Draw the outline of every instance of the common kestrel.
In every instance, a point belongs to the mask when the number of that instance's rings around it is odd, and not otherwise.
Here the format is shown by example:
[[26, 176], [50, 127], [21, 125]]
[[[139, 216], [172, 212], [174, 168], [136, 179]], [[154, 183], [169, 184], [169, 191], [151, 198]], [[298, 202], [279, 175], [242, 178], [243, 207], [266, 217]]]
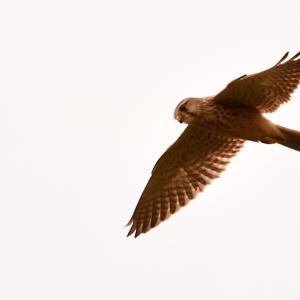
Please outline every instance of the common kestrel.
[[275, 142], [300, 152], [300, 132], [277, 125], [266, 119], [262, 114], [275, 111], [280, 105], [289, 100], [291, 94], [299, 84], [300, 78], [300, 52], [285, 62], [288, 55], [288, 51], [276, 65], [262, 72], [251, 75], [244, 75], [232, 81], [218, 95], [201, 98], [187, 98], [181, 101], [177, 106], [174, 113], [175, 119], [188, 124], [188, 126], [174, 144], [170, 146], [157, 162], [152, 170], [152, 174], [141, 196], [128, 225], [131, 226], [128, 236], [135, 232], [135, 237], [150, 230], [186, 204], [197, 195], [200, 191], [223, 171], [230, 160], [241, 148], [246, 140], [271, 144]]

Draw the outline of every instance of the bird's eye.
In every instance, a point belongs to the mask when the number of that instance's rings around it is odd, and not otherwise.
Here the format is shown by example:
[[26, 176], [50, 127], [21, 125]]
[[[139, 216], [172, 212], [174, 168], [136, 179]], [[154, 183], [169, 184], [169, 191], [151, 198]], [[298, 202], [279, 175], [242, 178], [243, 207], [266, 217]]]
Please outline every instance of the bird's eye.
[[187, 111], [186, 106], [181, 106], [179, 109], [180, 111], [185, 112]]

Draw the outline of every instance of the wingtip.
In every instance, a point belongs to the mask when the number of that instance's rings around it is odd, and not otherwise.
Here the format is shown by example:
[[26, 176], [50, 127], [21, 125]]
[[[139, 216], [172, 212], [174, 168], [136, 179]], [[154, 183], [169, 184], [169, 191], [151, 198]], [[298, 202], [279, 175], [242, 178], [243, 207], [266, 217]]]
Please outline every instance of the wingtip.
[[124, 224], [124, 228], [130, 226], [133, 222], [133, 220], [131, 218], [125, 226]]
[[136, 228], [134, 224], [131, 223], [133, 223], [131, 219], [126, 226], [130, 226], [131, 224], [131, 227], [127, 234], [127, 238], [128, 237], [134, 233], [135, 232], [136, 232], [135, 235], [136, 238], [137, 231]]
[[[275, 65], [276, 66], [280, 64], [288, 57], [289, 53], [289, 51], [287, 51], [284, 55]], [[289, 62], [295, 60], [298, 56], [299, 58], [300, 52], [300, 51], [297, 53], [287, 61], [285, 62]]]
[[136, 231], [134, 237], [135, 238], [136, 238], [142, 233], [137, 231]]
[[288, 60], [290, 61], [295, 60], [300, 54], [300, 51], [294, 55], [291, 59]]
[[289, 53], [289, 51], [287, 51], [283, 56], [275, 65], [275, 66], [280, 64], [288, 57]]
[[147, 226], [143, 227], [142, 224], [137, 223], [132, 220], [126, 225], [131, 225], [131, 227], [128, 233], [127, 232], [127, 237], [128, 237], [133, 234], [134, 234], [134, 238], [136, 238], [143, 233], [149, 232], [148, 231], [153, 228], [148, 224]]
[[127, 234], [126, 238], [127, 237], [128, 237], [132, 235], [133, 234], [135, 235], [132, 237], [137, 238], [142, 232], [137, 231], [135, 228], [131, 228]]
[[135, 227], [133, 223], [133, 220], [132, 217], [126, 225], [125, 224], [123, 228], [127, 227], [131, 225], [131, 227], [128, 233], [127, 232], [127, 237], [128, 237], [135, 231]]

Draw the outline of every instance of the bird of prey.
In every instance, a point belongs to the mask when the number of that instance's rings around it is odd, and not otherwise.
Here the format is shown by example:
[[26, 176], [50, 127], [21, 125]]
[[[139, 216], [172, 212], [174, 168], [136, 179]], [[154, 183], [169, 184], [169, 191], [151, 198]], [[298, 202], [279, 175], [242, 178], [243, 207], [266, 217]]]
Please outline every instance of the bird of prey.
[[150, 230], [190, 201], [224, 170], [229, 161], [242, 147], [246, 140], [270, 144], [277, 143], [295, 150], [300, 151], [300, 131], [289, 129], [273, 123], [264, 117], [263, 113], [273, 112], [282, 104], [288, 101], [292, 93], [298, 86], [300, 79], [300, 52], [287, 60], [288, 52], [274, 66], [264, 71], [250, 75], [244, 75], [232, 81], [218, 95], [199, 98], [188, 97], [182, 100], [177, 106], [174, 113], [175, 119], [188, 125], [182, 134], [166, 151], [157, 162], [152, 170], [152, 174], [140, 198], [128, 225], [131, 225], [128, 235], [135, 233], [135, 237]]

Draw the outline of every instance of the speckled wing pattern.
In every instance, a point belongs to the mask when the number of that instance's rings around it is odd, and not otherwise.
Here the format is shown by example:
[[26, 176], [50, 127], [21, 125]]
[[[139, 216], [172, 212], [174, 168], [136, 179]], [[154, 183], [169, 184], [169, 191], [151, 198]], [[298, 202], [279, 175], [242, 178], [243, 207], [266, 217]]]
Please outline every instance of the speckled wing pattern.
[[128, 235], [135, 233], [135, 237], [150, 230], [173, 214], [180, 208], [184, 206], [200, 192], [215, 178], [223, 171], [230, 160], [242, 147], [244, 140], [224, 136], [213, 133], [199, 127], [189, 125], [173, 145], [163, 154], [154, 167], [152, 174], [141, 196], [133, 214], [128, 224], [131, 228]]
[[256, 107], [261, 113], [273, 112], [282, 104], [288, 101], [291, 95], [298, 85], [300, 80], [300, 60], [299, 58], [300, 52], [295, 55], [290, 59], [284, 62], [288, 55], [288, 51], [275, 66], [262, 72], [250, 75], [249, 76], [245, 75], [238, 78], [229, 83], [226, 88], [216, 95], [214, 99], [217, 103], [227, 105], [246, 105]]

